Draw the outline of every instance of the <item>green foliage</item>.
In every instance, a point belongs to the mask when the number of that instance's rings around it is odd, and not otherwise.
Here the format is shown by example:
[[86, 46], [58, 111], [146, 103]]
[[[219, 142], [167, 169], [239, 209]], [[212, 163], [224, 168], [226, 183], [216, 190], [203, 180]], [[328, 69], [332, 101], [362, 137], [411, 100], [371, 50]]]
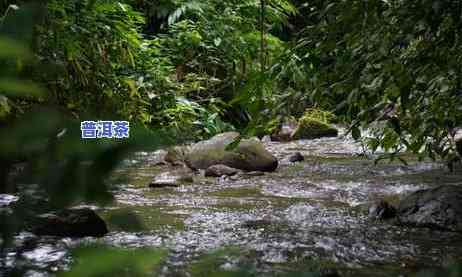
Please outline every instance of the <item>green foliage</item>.
[[[460, 1], [366, 1], [350, 0], [348, 1], [312, 1], [304, 4], [301, 13], [304, 17], [303, 22], [304, 29], [294, 47], [285, 53], [285, 58], [274, 70], [275, 76], [289, 88], [295, 91], [303, 91], [311, 102], [328, 109], [336, 109], [336, 113], [355, 126], [368, 127], [373, 123], [384, 120], [388, 123], [376, 128], [375, 139], [371, 144], [380, 146], [392, 152], [408, 150], [423, 156], [448, 158], [454, 154], [454, 146], [451, 137], [451, 129], [462, 124], [462, 81], [461, 77], [462, 43], [460, 31], [462, 26], [462, 5]], [[360, 134], [355, 130], [355, 137]]]
[[[176, 75], [179, 86], [185, 97], [196, 102], [200, 102], [203, 107], [210, 109], [210, 99], [219, 99], [225, 102], [231, 101], [231, 106], [221, 106], [224, 111], [223, 118], [238, 124], [243, 122], [235, 122], [235, 118], [228, 118], [229, 112], [238, 113], [241, 121], [253, 121], [255, 126], [259, 124], [257, 118], [261, 113], [260, 107], [265, 105], [271, 107], [273, 101], [272, 96], [275, 86], [270, 80], [258, 75], [260, 71], [259, 58], [261, 39], [259, 27], [259, 11], [260, 7], [257, 1], [224, 1], [208, 0], [204, 5], [194, 1], [176, 1], [174, 6], [178, 7], [173, 13], [176, 20], [170, 20], [171, 24], [166, 35], [160, 35], [162, 46], [163, 55], [170, 57], [173, 64], [176, 69]], [[271, 30], [275, 30], [287, 22], [288, 16], [295, 13], [294, 7], [287, 1], [270, 1], [266, 15], [265, 29], [269, 30], [265, 36], [266, 50], [266, 58], [269, 63], [280, 55], [284, 49], [285, 43], [275, 36], [271, 34]], [[175, 14], [181, 10], [181, 16]]]
[[154, 79], [152, 64], [143, 62], [148, 50], [142, 46], [143, 41], [138, 31], [144, 19], [128, 5], [118, 2], [98, 0], [96, 1], [49, 1], [47, 5], [47, 15], [43, 23], [37, 27], [38, 33], [37, 55], [42, 66], [48, 66], [51, 70], [44, 71], [40, 67], [39, 80], [45, 83], [52, 95], [52, 101], [77, 113], [92, 112], [101, 116], [119, 116], [134, 121], [148, 123], [149, 118], [146, 114], [149, 108], [149, 103], [146, 89], [139, 85], [140, 80]]
[[26, 98], [36, 100], [44, 96], [44, 92], [41, 87], [27, 80], [26, 76], [19, 75], [23, 70], [26, 64], [33, 62], [33, 54], [24, 42], [29, 40], [32, 32], [32, 26], [25, 24], [19, 28], [9, 29], [26, 18], [36, 16], [35, 10], [37, 7], [33, 4], [24, 5], [23, 9], [19, 10], [19, 6], [11, 4], [7, 6], [4, 10], [0, 10], [0, 14], [4, 14], [0, 18], [0, 64], [1, 68], [0, 73], [0, 122], [4, 121], [8, 118], [15, 112], [22, 109], [17, 107], [18, 100]]
[[[184, 140], [202, 139], [207, 138], [216, 134], [231, 130], [234, 128], [229, 124], [224, 122], [220, 119], [221, 108], [215, 107], [214, 111], [210, 109], [206, 109], [197, 103], [178, 96], [177, 100], [177, 104], [173, 107], [163, 111], [163, 117], [165, 117], [165, 122], [168, 122], [167, 128], [172, 130], [176, 133], [172, 134], [180, 140], [186, 141]], [[212, 103], [214, 103], [213, 98], [209, 104], [213, 109]]]
[[76, 262], [70, 271], [61, 273], [57, 276], [68, 277], [73, 277], [86, 276], [90, 277], [95, 276], [134, 276], [138, 277], [145, 276], [152, 276], [153, 271], [157, 270], [160, 263], [165, 255], [164, 251], [148, 249], [143, 249], [131, 250], [115, 248], [111, 248], [103, 246], [94, 246], [90, 247], [83, 247], [75, 249], [73, 253]]
[[[0, 3], [0, 157], [0, 193], [17, 191], [16, 184], [39, 184], [38, 190], [47, 196], [47, 206], [24, 198], [18, 205], [14, 215], [1, 214], [1, 255], [5, 255], [14, 235], [21, 231], [30, 214], [85, 203], [107, 204], [113, 199], [107, 179], [109, 174], [128, 153], [139, 148], [152, 149], [171, 143], [166, 137], [182, 140], [201, 139], [234, 128], [228, 122], [248, 124], [249, 133], [265, 132], [280, 122], [277, 116], [306, 114], [299, 121], [306, 130], [316, 130], [303, 137], [318, 137], [320, 132], [337, 133], [328, 124], [335, 118], [331, 113], [316, 109], [305, 110], [308, 105], [336, 111], [341, 118], [352, 123], [351, 131], [354, 138], [361, 139], [361, 127], [373, 126], [373, 137], [366, 137], [369, 146], [374, 150], [381, 148], [392, 153], [408, 150], [434, 158], [455, 155], [451, 129], [462, 124], [461, 80], [462, 44], [460, 39], [462, 4], [450, 0], [430, 1], [312, 1], [301, 4], [303, 30], [295, 43], [284, 41], [278, 36], [296, 11], [289, 0], [270, 0], [262, 11], [260, 2], [251, 0], [231, 1], [208, 0], [204, 1], [169, 0], [162, 1], [51, 0], [38, 3], [31, 1], [4, 1]], [[147, 276], [156, 269], [164, 255], [162, 251], [113, 249], [94, 247], [75, 250], [76, 261], [72, 270], [62, 276], [106, 276], [110, 275]], [[132, 139], [121, 142], [103, 140], [82, 142], [77, 119], [122, 118], [131, 121]], [[230, 256], [240, 256], [240, 251], [209, 254], [189, 268], [192, 276], [255, 276], [254, 269], [246, 264], [231, 273], [217, 268]], [[160, 31], [148, 37], [141, 31], [152, 14], [167, 18]], [[144, 227], [130, 212], [111, 217], [112, 223], [121, 227], [128, 222], [135, 231]], [[12, 176], [14, 165], [19, 161], [27, 163], [28, 171]], [[147, 131], [146, 127], [158, 130], [173, 130], [169, 133]], [[460, 268], [455, 268], [449, 274], [460, 276]], [[260, 29], [260, 14], [264, 14], [263, 29]], [[44, 105], [59, 107], [55, 109], [42, 109]], [[234, 148], [239, 138], [228, 146]]]
[[328, 124], [333, 122], [335, 119], [335, 115], [332, 113], [328, 111], [321, 110], [316, 108], [309, 108], [305, 110], [303, 117], [304, 118], [311, 118]]
[[[40, 98], [40, 102], [60, 106], [75, 117], [91, 116], [104, 119], [121, 118], [153, 128], [173, 128], [179, 133], [195, 128], [190, 137], [196, 139], [206, 137], [231, 127], [222, 122], [229, 122], [242, 128], [250, 121], [249, 131], [256, 128], [274, 115], [271, 108], [277, 101], [273, 96], [278, 86], [260, 72], [260, 56], [269, 65], [283, 53], [286, 44], [277, 36], [296, 10], [288, 0], [270, 0], [264, 8], [263, 37], [261, 33], [260, 18], [261, 8], [259, 2], [251, 0], [226, 2], [214, 0], [201, 1], [167, 0], [150, 3], [137, 1], [76, 0], [56, 1], [52, 0], [40, 5], [41, 16], [33, 29], [32, 54], [37, 59], [25, 68], [19, 68], [20, 73], [27, 71], [29, 77], [35, 80], [50, 92], [46, 98]], [[3, 97], [0, 102], [0, 115], [17, 115], [35, 105], [35, 101], [12, 101]], [[5, 25], [12, 26], [13, 18], [27, 7], [19, 4], [3, 7]], [[11, 91], [39, 91], [26, 81], [17, 84], [5, 79], [4, 84], [8, 84]], [[162, 32], [147, 36], [141, 33], [146, 24], [152, 24], [152, 18], [156, 19]], [[16, 47], [18, 55], [26, 57], [21, 47]], [[260, 112], [262, 106], [268, 107], [268, 111]], [[262, 38], [265, 52], [261, 54]], [[190, 103], [186, 104], [181, 99], [185, 99]]]
[[[18, 119], [3, 126], [0, 130], [0, 193], [18, 193], [22, 190], [34, 190], [34, 196], [21, 195], [20, 201], [14, 206], [14, 212], [2, 211], [0, 215], [2, 223], [0, 229], [0, 252], [3, 269], [7, 249], [12, 246], [12, 237], [26, 227], [30, 219], [38, 213], [56, 210], [82, 203], [96, 203], [103, 205], [111, 201], [112, 197], [107, 181], [108, 175], [127, 154], [141, 146], [151, 148], [157, 148], [162, 144], [168, 144], [162, 134], [153, 135], [145, 130], [137, 128], [136, 124], [131, 125], [131, 138], [123, 141], [84, 141], [80, 139], [80, 123], [64, 114], [53, 109], [42, 108], [28, 111]], [[71, 272], [62, 273], [66, 276], [104, 276], [126, 272], [126, 276], [145, 276], [152, 272], [152, 266], [157, 265], [162, 256], [160, 251], [133, 251], [102, 249], [88, 249], [76, 251], [79, 262]], [[0, 81], [0, 97], [4, 111], [10, 111], [10, 105], [21, 105], [40, 100], [44, 90], [34, 82], [26, 82], [20, 78], [23, 73], [23, 62], [33, 62], [33, 57], [23, 41], [6, 36], [0, 36], [2, 47], [0, 51], [0, 63], [7, 63], [11, 61], [18, 65], [12, 70], [2, 68], [0, 75], [9, 77], [9, 82]], [[12, 174], [13, 170], [18, 162], [25, 162], [26, 170]], [[5, 274], [23, 274], [21, 267], [8, 270]], [[44, 194], [46, 200], [38, 201], [34, 197]], [[38, 184], [37, 188], [30, 184]], [[18, 182], [24, 185], [18, 187]]]

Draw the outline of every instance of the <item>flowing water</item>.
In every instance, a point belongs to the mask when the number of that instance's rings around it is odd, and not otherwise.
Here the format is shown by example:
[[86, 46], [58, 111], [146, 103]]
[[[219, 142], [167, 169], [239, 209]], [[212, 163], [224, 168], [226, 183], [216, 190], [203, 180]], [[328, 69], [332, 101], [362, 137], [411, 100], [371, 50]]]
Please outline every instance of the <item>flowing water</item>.
[[[205, 254], [225, 249], [214, 263], [221, 271], [231, 271], [248, 264], [261, 276], [296, 270], [315, 270], [328, 276], [333, 272], [338, 272], [340, 276], [403, 276], [423, 268], [443, 266], [452, 262], [462, 261], [462, 234], [396, 226], [392, 222], [374, 221], [367, 217], [367, 206], [379, 199], [386, 199], [393, 203], [412, 191], [443, 184], [462, 184], [461, 173], [449, 173], [441, 163], [412, 161], [407, 165], [396, 163], [381, 163], [377, 165], [363, 153], [361, 146], [346, 138], [325, 138], [315, 140], [297, 141], [286, 143], [268, 142], [264, 144], [280, 161], [277, 171], [259, 176], [241, 176], [237, 178], [206, 178], [199, 174], [194, 177], [194, 182], [174, 188], [149, 188], [148, 184], [154, 176], [174, 168], [164, 165], [158, 165], [159, 153], [140, 152], [124, 162], [111, 179], [116, 200], [113, 205], [105, 208], [93, 207], [108, 223], [110, 233], [101, 239], [90, 238], [78, 239], [37, 238], [30, 233], [22, 233], [15, 238], [16, 247], [25, 249], [19, 257], [13, 250], [3, 263], [9, 267], [21, 265], [28, 268], [27, 276], [46, 276], [58, 270], [69, 269], [73, 261], [69, 249], [78, 245], [95, 242], [127, 248], [158, 247], [168, 249], [168, 255], [160, 270], [152, 275], [171, 276], [188, 276], [197, 260]], [[305, 156], [305, 161], [298, 163], [288, 163], [288, 156], [299, 151]], [[18, 199], [3, 194], [0, 198], [0, 207]], [[126, 216], [127, 211], [136, 215], [138, 219]]]

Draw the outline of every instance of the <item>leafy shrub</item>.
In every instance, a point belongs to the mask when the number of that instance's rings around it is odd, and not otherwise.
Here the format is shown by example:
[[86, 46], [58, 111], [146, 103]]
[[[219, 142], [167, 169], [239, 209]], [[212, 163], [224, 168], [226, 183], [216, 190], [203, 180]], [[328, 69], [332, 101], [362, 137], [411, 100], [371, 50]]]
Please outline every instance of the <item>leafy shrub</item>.
[[460, 37], [462, 5], [460, 1], [445, 0], [436, 2], [424, 0], [418, 1], [370, 1], [366, 2], [357, 0], [341, 1], [320, 1], [311, 1], [302, 6], [299, 26], [304, 27], [293, 48], [284, 55], [284, 59], [274, 71], [281, 83], [297, 92], [301, 90], [312, 103], [324, 108], [334, 110], [354, 126], [355, 137], [360, 137], [359, 126], [366, 128], [373, 122], [384, 120], [389, 122], [376, 133], [376, 139], [390, 152], [411, 151], [422, 157], [450, 159], [454, 154], [455, 149], [452, 138], [452, 129], [462, 124], [461, 69], [462, 54]]

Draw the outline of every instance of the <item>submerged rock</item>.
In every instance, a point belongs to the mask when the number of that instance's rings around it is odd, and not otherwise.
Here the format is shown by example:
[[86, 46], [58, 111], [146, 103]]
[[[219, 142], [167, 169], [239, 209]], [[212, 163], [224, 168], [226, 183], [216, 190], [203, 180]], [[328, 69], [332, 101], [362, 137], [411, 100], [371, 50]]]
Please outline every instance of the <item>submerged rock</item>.
[[372, 204], [369, 208], [369, 217], [373, 219], [383, 220], [393, 218], [396, 216], [397, 211], [395, 207], [387, 202], [383, 200], [382, 200]]
[[294, 131], [291, 137], [293, 139], [314, 139], [324, 137], [336, 137], [338, 134], [338, 130], [329, 124], [313, 118], [307, 116], [303, 116], [305, 117], [300, 118], [299, 123], [297, 127]]
[[154, 188], [173, 187], [177, 187], [185, 183], [192, 183], [193, 181], [193, 174], [190, 172], [181, 171], [178, 171], [174, 172], [166, 172], [162, 173], [155, 177], [153, 181], [149, 184], [149, 187]]
[[84, 237], [88, 236], [101, 237], [105, 235], [108, 231], [105, 223], [93, 210], [86, 208], [80, 209], [67, 209], [55, 212], [43, 214], [36, 217], [33, 224], [32, 232], [38, 235], [44, 235], [68, 237]]
[[205, 176], [208, 177], [212, 177], [231, 176], [236, 174], [240, 171], [238, 169], [234, 168], [221, 164], [216, 164], [218, 165], [213, 165], [209, 167], [205, 170]]
[[304, 156], [299, 152], [297, 152], [295, 153], [289, 157], [289, 161], [293, 163], [298, 162], [304, 161]]
[[227, 146], [236, 141], [240, 134], [236, 132], [228, 132], [217, 135], [210, 139], [192, 145], [184, 156], [185, 161], [188, 166], [193, 169], [206, 169], [212, 165], [221, 164], [234, 168], [249, 171], [274, 171], [278, 165], [278, 161], [276, 157], [269, 152], [257, 138], [243, 139], [239, 142], [237, 146], [232, 149], [226, 150]]
[[417, 191], [411, 194], [401, 201], [398, 208], [398, 218], [401, 223], [418, 227], [427, 227], [458, 232], [462, 232], [462, 187], [454, 185], [444, 185], [435, 188]]

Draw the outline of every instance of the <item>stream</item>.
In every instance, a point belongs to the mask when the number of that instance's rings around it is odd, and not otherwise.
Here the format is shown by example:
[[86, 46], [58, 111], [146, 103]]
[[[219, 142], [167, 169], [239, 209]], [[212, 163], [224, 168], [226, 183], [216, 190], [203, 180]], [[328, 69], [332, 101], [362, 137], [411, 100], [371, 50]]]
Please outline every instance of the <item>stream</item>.
[[[265, 147], [279, 159], [279, 167], [275, 172], [257, 176], [207, 178], [200, 174], [195, 175], [193, 183], [169, 188], [149, 188], [148, 185], [154, 176], [173, 169], [168, 165], [159, 165], [159, 153], [139, 152], [123, 162], [110, 179], [116, 201], [108, 207], [92, 207], [106, 220], [110, 232], [102, 238], [72, 239], [68, 238], [38, 237], [25, 232], [15, 237], [15, 246], [23, 246], [34, 237], [34, 243], [18, 257], [13, 250], [3, 262], [7, 267], [22, 266], [27, 268], [26, 276], [49, 276], [60, 270], [68, 270], [74, 261], [69, 249], [84, 244], [98, 243], [125, 248], [165, 248], [168, 252], [165, 262], [153, 276], [190, 276], [191, 266], [205, 255], [222, 250], [214, 263], [223, 271], [232, 271], [249, 264], [259, 276], [270, 276], [295, 270], [317, 270], [323, 276], [405, 276], [425, 268], [435, 268], [462, 261], [462, 235], [423, 228], [410, 228], [368, 218], [368, 206], [381, 198], [394, 204], [410, 192], [443, 184], [462, 184], [462, 173], [449, 173], [443, 164], [429, 161], [419, 162], [410, 157], [408, 166], [398, 162], [382, 162], [376, 165], [351, 138], [338, 137], [288, 142], [265, 142]], [[127, 211], [136, 215], [140, 222], [116, 220]], [[297, 163], [288, 162], [288, 157], [295, 152], [303, 153], [305, 160]], [[0, 202], [3, 206], [13, 195], [1, 195]]]

